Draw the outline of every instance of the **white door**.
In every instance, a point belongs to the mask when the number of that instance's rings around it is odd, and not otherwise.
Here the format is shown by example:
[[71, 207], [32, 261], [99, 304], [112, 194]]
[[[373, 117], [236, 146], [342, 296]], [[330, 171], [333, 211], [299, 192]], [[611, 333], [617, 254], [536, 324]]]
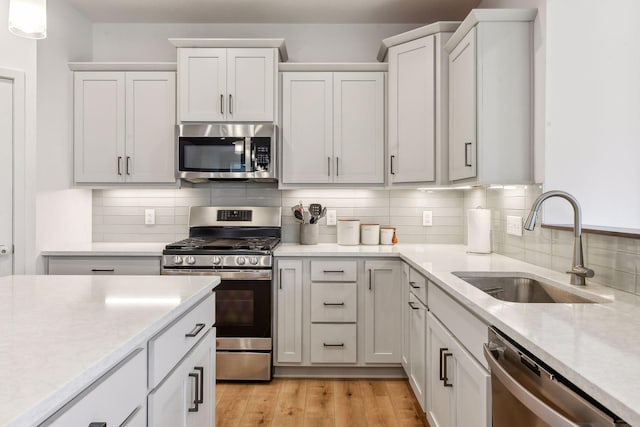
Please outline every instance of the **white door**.
[[403, 262], [402, 267], [402, 277], [401, 281], [402, 291], [402, 300], [401, 304], [402, 308], [402, 339], [401, 362], [407, 376], [410, 374], [410, 367], [409, 363], [410, 359], [410, 333], [411, 311], [409, 295], [410, 294], [409, 287], [409, 266]]
[[431, 182], [435, 180], [435, 36], [429, 36], [389, 49], [389, 133], [390, 179], [392, 183], [423, 182]]
[[410, 325], [410, 371], [408, 376], [410, 384], [421, 407], [425, 413], [426, 379], [426, 322], [427, 309], [412, 292], [409, 296], [409, 302], [411, 314]]
[[449, 177], [451, 181], [469, 178], [476, 176], [476, 84], [476, 58], [475, 29], [472, 29], [449, 55], [449, 138], [449, 148], [450, 158]]
[[13, 138], [13, 81], [8, 79], [0, 78], [0, 276], [11, 275], [13, 272], [13, 235], [13, 147], [14, 143]]
[[427, 313], [427, 330], [428, 349], [427, 366], [427, 417], [431, 427], [454, 427], [454, 397], [452, 387], [454, 373], [452, 358], [453, 351], [450, 344], [453, 339], [442, 325], [432, 314]]
[[178, 77], [179, 121], [225, 121], [227, 109], [226, 70], [226, 48], [178, 48]]
[[491, 426], [491, 404], [490, 400], [491, 390], [491, 374], [473, 358], [460, 344], [452, 340], [452, 347], [454, 355], [455, 382], [452, 387], [455, 398], [455, 426], [470, 426], [487, 427]]
[[125, 164], [126, 182], [145, 183], [175, 183], [175, 144], [174, 140], [175, 130], [175, 72], [127, 72], [126, 77], [126, 151]]
[[355, 184], [360, 183], [384, 183], [384, 86], [383, 73], [377, 72], [344, 72], [334, 74], [333, 88], [334, 98], [334, 149], [335, 165], [334, 182]]
[[274, 120], [275, 53], [275, 49], [243, 49], [227, 49], [227, 90], [228, 94], [227, 111], [227, 120], [236, 121], [270, 122]]
[[278, 268], [277, 287], [276, 291], [277, 299], [276, 303], [277, 309], [277, 334], [276, 341], [277, 353], [276, 357], [278, 362], [302, 362], [302, 261], [298, 260], [282, 260], [278, 262]]
[[333, 77], [331, 72], [289, 72], [283, 73], [282, 128], [283, 141], [282, 146], [282, 182], [287, 184], [318, 183], [328, 183], [333, 181], [333, 165]]

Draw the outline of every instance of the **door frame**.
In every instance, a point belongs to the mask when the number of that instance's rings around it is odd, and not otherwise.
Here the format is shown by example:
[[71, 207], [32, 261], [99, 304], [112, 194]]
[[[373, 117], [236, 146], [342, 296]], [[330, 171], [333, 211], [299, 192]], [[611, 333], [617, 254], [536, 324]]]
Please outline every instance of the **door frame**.
[[26, 267], [26, 205], [27, 201], [25, 176], [26, 164], [26, 135], [25, 122], [26, 116], [25, 73], [20, 70], [4, 68], [0, 68], [0, 77], [13, 82], [13, 198], [13, 243], [14, 247], [13, 260], [13, 274], [24, 274]]

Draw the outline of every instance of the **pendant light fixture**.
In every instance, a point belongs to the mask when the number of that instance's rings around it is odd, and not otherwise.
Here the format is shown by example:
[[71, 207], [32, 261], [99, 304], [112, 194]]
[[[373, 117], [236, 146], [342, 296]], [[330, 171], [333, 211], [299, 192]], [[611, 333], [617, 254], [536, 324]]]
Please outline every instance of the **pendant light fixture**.
[[47, 26], [46, 0], [10, 0], [9, 7], [9, 20], [8, 25], [9, 31], [16, 35], [27, 38], [34, 39], [41, 39], [46, 38]]

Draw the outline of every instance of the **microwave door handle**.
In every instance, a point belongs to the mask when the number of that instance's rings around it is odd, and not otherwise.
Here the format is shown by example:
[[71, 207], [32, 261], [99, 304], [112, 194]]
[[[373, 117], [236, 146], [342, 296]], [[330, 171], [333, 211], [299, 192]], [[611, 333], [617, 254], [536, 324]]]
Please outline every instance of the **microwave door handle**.
[[255, 162], [252, 155], [252, 138], [247, 136], [244, 140], [245, 152], [245, 162], [244, 160], [245, 168], [245, 172], [253, 172], [255, 169]]

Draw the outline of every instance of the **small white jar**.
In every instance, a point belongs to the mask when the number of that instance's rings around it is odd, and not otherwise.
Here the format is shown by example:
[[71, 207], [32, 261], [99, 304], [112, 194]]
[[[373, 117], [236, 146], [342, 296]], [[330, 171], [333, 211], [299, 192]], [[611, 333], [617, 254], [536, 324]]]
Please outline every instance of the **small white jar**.
[[366, 245], [378, 245], [380, 242], [380, 224], [362, 224], [360, 232], [361, 244]]
[[380, 244], [385, 245], [392, 245], [393, 243], [393, 238], [395, 231], [395, 227], [385, 226], [380, 228]]
[[340, 245], [359, 245], [360, 241], [360, 221], [357, 219], [348, 219], [345, 218], [337, 220], [337, 243]]

